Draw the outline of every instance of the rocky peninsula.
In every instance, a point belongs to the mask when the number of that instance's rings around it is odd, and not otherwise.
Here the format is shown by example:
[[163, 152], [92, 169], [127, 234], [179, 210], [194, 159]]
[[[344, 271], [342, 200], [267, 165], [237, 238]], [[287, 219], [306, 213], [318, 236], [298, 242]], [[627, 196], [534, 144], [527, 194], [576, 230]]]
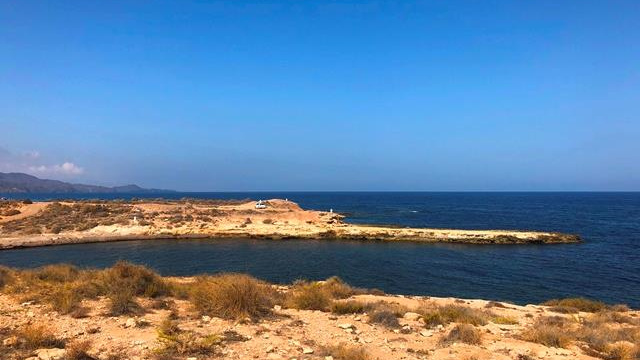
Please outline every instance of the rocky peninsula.
[[304, 239], [337, 239], [403, 241], [480, 244], [544, 244], [573, 243], [582, 241], [577, 235], [552, 232], [505, 230], [467, 230], [416, 228], [353, 224], [345, 222], [343, 215], [329, 211], [305, 210], [292, 201], [277, 199], [263, 201], [264, 206], [256, 206], [258, 202], [251, 200], [218, 200], [186, 199], [180, 200], [147, 199], [130, 201], [118, 200], [76, 200], [44, 202], [20, 201], [0, 201], [0, 249], [76, 243], [99, 242], [139, 239], [223, 238]]

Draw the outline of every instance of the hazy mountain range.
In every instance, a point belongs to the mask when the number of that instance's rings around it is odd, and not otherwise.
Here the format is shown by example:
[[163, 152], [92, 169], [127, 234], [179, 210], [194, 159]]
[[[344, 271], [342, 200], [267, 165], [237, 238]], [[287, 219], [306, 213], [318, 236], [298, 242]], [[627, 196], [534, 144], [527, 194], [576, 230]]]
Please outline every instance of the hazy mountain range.
[[150, 189], [142, 188], [136, 185], [129, 185], [110, 187], [91, 185], [69, 183], [57, 180], [41, 179], [34, 176], [22, 173], [4, 173], [0, 172], [0, 193], [140, 193], [169, 192], [172, 190]]

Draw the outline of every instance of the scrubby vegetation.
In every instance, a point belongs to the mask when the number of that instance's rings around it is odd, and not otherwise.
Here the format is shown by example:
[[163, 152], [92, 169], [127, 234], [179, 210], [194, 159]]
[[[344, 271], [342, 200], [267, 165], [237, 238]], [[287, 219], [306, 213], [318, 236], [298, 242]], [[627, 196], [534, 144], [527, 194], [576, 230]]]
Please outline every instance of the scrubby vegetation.
[[215, 355], [223, 339], [218, 334], [212, 334], [204, 336], [198, 334], [192, 331], [182, 330], [172, 319], [167, 319], [163, 321], [158, 330], [158, 339], [161, 344], [161, 346], [153, 351], [155, 359], [162, 360], [181, 358], [185, 356], [204, 355]]
[[542, 344], [551, 347], [563, 348], [569, 345], [572, 340], [569, 329], [571, 325], [567, 319], [562, 317], [555, 316], [553, 317], [543, 317], [538, 319], [531, 328], [520, 335], [523, 340]]
[[269, 285], [250, 276], [241, 274], [222, 274], [222, 275], [203, 277], [198, 278], [191, 288], [190, 298], [194, 306], [200, 313], [228, 319], [240, 319], [246, 317], [257, 318], [270, 314], [276, 295], [275, 292]]
[[326, 346], [321, 349], [320, 354], [326, 356], [331, 356], [335, 360], [370, 360], [371, 358], [364, 348], [358, 346], [346, 344], [345, 343], [336, 345]]
[[[487, 335], [492, 326], [480, 328], [491, 323], [505, 325], [518, 325], [518, 319], [524, 323], [512, 336], [522, 341], [535, 342], [549, 347], [579, 349], [585, 354], [607, 360], [638, 360], [640, 356], [640, 316], [626, 306], [611, 306], [583, 299], [553, 300], [550, 306], [570, 307], [581, 313], [548, 315], [527, 312], [528, 317], [513, 317], [518, 307], [509, 308], [499, 305], [477, 308], [458, 302], [440, 306], [434, 301], [424, 301], [418, 308], [407, 308], [404, 301], [387, 299], [375, 303], [370, 297], [351, 298], [367, 291], [352, 287], [336, 277], [319, 282], [299, 281], [287, 288], [280, 288], [244, 274], [223, 274], [185, 279], [164, 278], [146, 267], [125, 262], [119, 262], [107, 269], [80, 269], [71, 265], [51, 265], [24, 271], [0, 266], [0, 292], [11, 294], [19, 303], [28, 301], [43, 304], [62, 315], [78, 318], [88, 316], [118, 316], [126, 314], [134, 319], [121, 318], [116, 320], [126, 328], [140, 327], [143, 322], [133, 315], [163, 311], [161, 319], [167, 317], [158, 327], [159, 320], [155, 320], [160, 346], [148, 350], [158, 360], [219, 355], [223, 346], [234, 341], [247, 341], [250, 337], [228, 329], [219, 333], [211, 333], [212, 316], [247, 324], [246, 318], [256, 321], [272, 316], [267, 322], [292, 315], [278, 311], [280, 306], [299, 309], [330, 311], [335, 315], [364, 314], [356, 320], [376, 325], [377, 331], [403, 333], [417, 330], [416, 325], [420, 321], [430, 328], [442, 325], [441, 330], [423, 330], [433, 334], [443, 330], [443, 335], [435, 338], [439, 346], [445, 347], [457, 342], [475, 345], [482, 344], [483, 335], [495, 339], [495, 335]], [[26, 358], [35, 348], [66, 348], [68, 360], [88, 359], [91, 342], [77, 340], [70, 342], [58, 337], [47, 327], [34, 323], [0, 330], [0, 339], [8, 344], [0, 349], [0, 358]], [[363, 347], [342, 345], [319, 348], [314, 345], [315, 355], [333, 356], [334, 360], [370, 359]], [[89, 307], [100, 299], [107, 299], [106, 307]], [[290, 319], [290, 326], [305, 326], [301, 319]], [[350, 324], [349, 331], [361, 331]], [[124, 324], [133, 320], [135, 325]]]
[[459, 305], [454, 305], [436, 306], [429, 304], [424, 305], [416, 311], [421, 314], [427, 327], [431, 327], [439, 325], [446, 325], [453, 322], [458, 323], [470, 324], [475, 326], [484, 325], [494, 316], [486, 311]]
[[472, 345], [480, 345], [482, 342], [482, 335], [480, 331], [473, 326], [468, 324], [459, 324], [452, 328], [447, 335], [440, 339], [440, 344], [445, 346], [456, 342], [460, 342]]
[[550, 310], [561, 313], [577, 313], [578, 311], [587, 312], [596, 312], [604, 309], [608, 307], [605, 303], [584, 298], [567, 298], [565, 299], [554, 299], [545, 302], [541, 305], [550, 306]]
[[365, 312], [367, 308], [367, 304], [363, 303], [364, 302], [349, 300], [351, 301], [335, 301], [331, 304], [330, 311], [335, 314], [357, 314]]
[[118, 203], [102, 204], [94, 204], [90, 203], [76, 202], [69, 204], [65, 204], [58, 202], [54, 202], [36, 214], [23, 218], [7, 222], [2, 225], [2, 232], [6, 233], [23, 234], [56, 233], [64, 231], [81, 231], [90, 229], [100, 225], [128, 224], [131, 218], [130, 214], [132, 210], [132, 206]]

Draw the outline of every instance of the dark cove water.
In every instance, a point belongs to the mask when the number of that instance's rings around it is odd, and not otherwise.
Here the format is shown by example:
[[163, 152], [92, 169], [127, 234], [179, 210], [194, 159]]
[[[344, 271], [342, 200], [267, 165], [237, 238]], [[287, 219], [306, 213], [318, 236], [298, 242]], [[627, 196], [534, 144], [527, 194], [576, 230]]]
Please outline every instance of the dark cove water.
[[[189, 275], [224, 271], [245, 272], [269, 281], [287, 283], [299, 278], [323, 279], [336, 274], [355, 286], [383, 289], [391, 293], [397, 293], [494, 299], [525, 303], [539, 302], [554, 297], [583, 296], [640, 307], [640, 193], [296, 193], [283, 193], [187, 193], [163, 194], [162, 197], [237, 198], [289, 198], [306, 208], [323, 209], [347, 213], [351, 222], [449, 228], [484, 229], [525, 229], [557, 231], [580, 234], [586, 242], [581, 244], [493, 246], [342, 241], [200, 240], [133, 241], [99, 244], [86, 244], [0, 251], [0, 264], [21, 267], [32, 267], [53, 263], [66, 262], [89, 267], [109, 266], [121, 258], [150, 266], [164, 275]], [[112, 198], [124, 195], [92, 195], [73, 196], [87, 198]], [[60, 196], [42, 194], [31, 198], [46, 199]]]

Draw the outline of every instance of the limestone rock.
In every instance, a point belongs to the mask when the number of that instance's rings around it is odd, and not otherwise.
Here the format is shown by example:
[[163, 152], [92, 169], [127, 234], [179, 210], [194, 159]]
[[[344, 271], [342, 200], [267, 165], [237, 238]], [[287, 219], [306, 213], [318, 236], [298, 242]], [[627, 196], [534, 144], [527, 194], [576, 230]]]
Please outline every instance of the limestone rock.
[[416, 321], [421, 318], [421, 315], [417, 313], [413, 312], [406, 312], [403, 317], [406, 320], [412, 321]]
[[65, 349], [52, 348], [50, 349], [39, 349], [34, 352], [39, 360], [60, 360], [64, 358], [65, 354]]

